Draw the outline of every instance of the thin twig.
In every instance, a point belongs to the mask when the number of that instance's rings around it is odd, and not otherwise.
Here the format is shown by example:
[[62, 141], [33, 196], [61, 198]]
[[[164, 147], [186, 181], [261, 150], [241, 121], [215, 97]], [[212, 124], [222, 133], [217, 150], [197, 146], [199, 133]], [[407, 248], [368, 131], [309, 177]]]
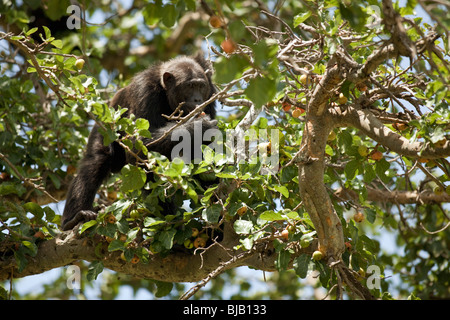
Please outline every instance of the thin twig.
[[225, 271], [229, 266], [237, 263], [240, 261], [244, 260], [250, 256], [253, 255], [257, 248], [254, 247], [248, 251], [243, 252], [237, 255], [232, 257], [231, 259], [226, 262], [222, 264], [210, 273], [207, 277], [202, 280], [196, 285], [192, 287], [181, 296], [179, 300], [187, 300], [191, 297], [203, 287], [210, 281], [221, 273]]

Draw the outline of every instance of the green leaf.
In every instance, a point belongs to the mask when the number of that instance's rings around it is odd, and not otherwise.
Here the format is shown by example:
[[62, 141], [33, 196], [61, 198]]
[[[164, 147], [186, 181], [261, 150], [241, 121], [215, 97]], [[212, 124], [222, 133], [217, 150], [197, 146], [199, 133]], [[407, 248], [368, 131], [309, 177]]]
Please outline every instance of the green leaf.
[[115, 239], [108, 245], [108, 251], [111, 252], [119, 250], [123, 250], [126, 249], [123, 242], [119, 240]]
[[218, 187], [218, 185], [211, 187], [206, 190], [202, 199], [201, 198], [201, 203], [204, 205], [208, 204], [209, 201], [212, 195], [213, 197], [214, 193], [214, 189], [215, 191]]
[[95, 261], [90, 264], [87, 275], [87, 280], [90, 281], [96, 280], [98, 276], [103, 270], [104, 267], [102, 262], [100, 261]]
[[58, 20], [66, 14], [67, 7], [71, 4], [69, 0], [49, 0], [47, 1], [46, 2], [45, 13], [52, 21]]
[[117, 230], [122, 233], [125, 234], [127, 234], [129, 230], [129, 225], [126, 219], [122, 219], [120, 214], [120, 216], [116, 216], [116, 217], [118, 221], [114, 224], [117, 226]]
[[294, 178], [298, 176], [298, 169], [294, 166], [288, 166], [290, 167], [283, 168], [281, 172], [281, 178], [280, 182], [283, 184], [291, 182]]
[[285, 198], [289, 198], [289, 193], [288, 189], [284, 186], [274, 186], [274, 189], [280, 192]]
[[334, 154], [333, 148], [328, 144], [327, 144], [325, 149], [325, 153], [330, 156], [333, 156]]
[[240, 240], [240, 242], [244, 248], [246, 250], [250, 250], [253, 246], [254, 243], [253, 238], [249, 237], [247, 237], [245, 238]]
[[82, 81], [82, 85], [85, 89], [88, 88], [91, 84], [95, 84], [96, 83], [94, 78], [90, 77], [88, 77], [83, 83]]
[[250, 80], [249, 86], [245, 89], [246, 96], [254, 103], [257, 108], [261, 108], [264, 104], [271, 100], [275, 97], [277, 90], [277, 80], [273, 80], [269, 78], [265, 77], [259, 77]]
[[275, 41], [266, 39], [267, 40], [260, 41], [255, 45], [250, 46], [252, 47], [254, 54], [254, 64], [259, 68], [265, 71], [268, 71], [271, 76], [277, 76], [276, 72], [278, 65], [278, 60], [274, 59], [278, 51], [278, 46]]
[[374, 170], [372, 165], [368, 164], [367, 163], [364, 167], [364, 182], [369, 183], [373, 181], [376, 177], [376, 174]]
[[367, 17], [366, 12], [364, 12], [358, 4], [354, 2], [349, 2], [349, 5], [347, 6], [342, 3], [339, 4], [339, 10], [343, 18], [350, 22], [350, 25], [358, 31], [362, 31]]
[[24, 39], [24, 36], [20, 35], [18, 36], [11, 36], [10, 39], [13, 40], [20, 40]]
[[185, 189], [184, 189], [189, 197], [191, 199], [195, 202], [193, 203], [198, 203], [198, 195], [195, 190], [194, 187], [193, 189], [189, 183]]
[[379, 250], [379, 246], [377, 242], [371, 239], [365, 235], [362, 235], [361, 234], [360, 239], [364, 244], [364, 248], [367, 249], [370, 253], [374, 254]]
[[[138, 133], [140, 137], [146, 138], [150, 139], [152, 136], [150, 131], [145, 129], [141, 130], [138, 130]], [[146, 149], [148, 149], [145, 146], [143, 147]]]
[[161, 9], [161, 16], [163, 24], [167, 27], [170, 28], [174, 25], [178, 17], [178, 13], [175, 6], [171, 4], [166, 4], [168, 5], [164, 5]]
[[136, 227], [132, 229], [127, 233], [127, 239], [125, 245], [126, 245], [130, 243], [135, 240], [140, 229], [139, 227]]
[[365, 210], [367, 221], [373, 224], [376, 218], [376, 211], [372, 209], [368, 208], [366, 209]]
[[186, 6], [189, 12], [190, 11], [195, 11], [196, 9], [196, 1], [194, 0], [186, 0], [184, 1]]
[[138, 140], [136, 141], [135, 142], [135, 147], [137, 151], [142, 151], [142, 152], [146, 157], [148, 154], [148, 150], [146, 146], [144, 146], [144, 144], [142, 140]]
[[124, 256], [126, 261], [129, 262], [130, 262], [132, 258], [133, 258], [135, 254], [132, 250], [126, 249], [124, 250], [123, 251], [123, 256]]
[[27, 258], [24, 253], [23, 250], [18, 250], [20, 251], [14, 251], [14, 256], [16, 264], [17, 263], [19, 272], [22, 272], [27, 265], [28, 265], [28, 261]]
[[351, 160], [353, 161], [348, 162], [345, 167], [344, 170], [346, 178], [350, 180], [353, 180], [356, 174], [356, 172], [360, 163], [356, 160]]
[[[92, 104], [93, 109], [92, 112], [99, 117], [100, 120], [107, 123], [111, 123], [113, 120], [113, 116], [112, 111], [107, 104], [96, 102]], [[80, 79], [75, 77], [70, 78], [70, 80], [77, 86], [80, 91], [84, 90], [84, 86], [82, 84]]]
[[202, 214], [202, 218], [206, 221], [213, 224], [218, 223], [220, 217], [222, 212], [222, 206], [218, 204], [215, 204], [203, 210]]
[[153, 25], [157, 24], [161, 17], [159, 14], [160, 7], [157, 6], [159, 5], [155, 3], [151, 3], [146, 6], [142, 12], [143, 17], [146, 24], [150, 26]]
[[79, 229], [79, 234], [81, 234], [88, 229], [97, 224], [97, 221], [96, 220], [92, 220], [90, 221], [89, 221], [83, 224], [80, 230]]
[[215, 61], [214, 66], [215, 71], [214, 76], [214, 82], [219, 83], [227, 83], [239, 77], [248, 65], [248, 62], [242, 57], [238, 55], [233, 55], [229, 58], [225, 57], [220, 57]]
[[53, 209], [47, 206], [48, 207], [44, 207], [43, 209], [45, 213], [46, 220], [49, 222], [55, 222], [54, 220], [56, 216], [56, 215]]
[[35, 27], [31, 29], [26, 32], [25, 34], [28, 36], [34, 33], [38, 30], [38, 27]]
[[23, 205], [23, 207], [24, 210], [31, 213], [36, 217], [40, 219], [42, 219], [44, 212], [44, 211], [41, 206], [40, 207], [37, 203], [31, 202], [29, 202]]
[[[431, 142], [436, 143], [442, 140], [444, 140], [446, 139], [445, 134], [446, 136], [446, 131], [441, 127], [437, 127], [431, 132], [430, 137]], [[436, 116], [438, 116], [437, 114]]]
[[59, 189], [61, 185], [61, 181], [59, 176], [55, 174], [51, 173], [49, 173], [49, 177], [51, 180], [54, 186], [58, 189]]
[[37, 248], [36, 244], [27, 240], [23, 240], [22, 243], [23, 245], [31, 251], [30, 255], [33, 256], [35, 256], [37, 253], [38, 248]]
[[312, 231], [302, 235], [300, 239], [303, 248], [304, 247], [308, 247], [313, 240], [314, 240], [314, 236], [316, 233], [316, 231]]
[[228, 210], [228, 215], [233, 216], [236, 214], [239, 209], [243, 207], [247, 207], [248, 206], [244, 203], [240, 201], [236, 201], [238, 202], [233, 202], [229, 205]]
[[260, 215], [260, 219], [264, 220], [269, 221], [286, 220], [285, 219], [280, 212], [275, 212], [270, 210], [264, 212]]
[[236, 173], [218, 173], [217, 172], [216, 177], [220, 178], [224, 178], [237, 179], [237, 177]]
[[386, 182], [390, 180], [390, 178], [386, 176], [386, 172], [389, 168], [390, 166], [389, 162], [387, 162], [384, 158], [376, 162], [375, 167], [375, 171], [379, 178]]
[[298, 276], [303, 279], [306, 278], [310, 260], [311, 262], [311, 258], [309, 255], [305, 254], [301, 254], [296, 260], [295, 271]]
[[312, 13], [311, 11], [308, 11], [301, 14], [296, 15], [294, 18], [294, 27], [296, 27], [305, 21], [310, 17]]
[[[415, 296], [414, 293], [411, 293], [407, 298], [407, 300], [421, 300], [420, 298]], [[392, 298], [391, 300], [393, 300]]]
[[142, 189], [146, 181], [146, 176], [145, 171], [141, 168], [127, 164], [127, 165], [123, 167], [121, 171], [122, 179], [121, 192], [129, 192], [134, 190], [138, 190]]
[[284, 209], [283, 212], [284, 210], [284, 215], [287, 216], [288, 219], [301, 220], [302, 220], [299, 215], [296, 211], [292, 211], [289, 209]]
[[137, 130], [148, 130], [149, 128], [149, 123], [147, 119], [139, 118], [138, 118], [135, 125]]
[[45, 26], [42, 26], [44, 30], [45, 34], [45, 39], [50, 39], [51, 37], [51, 32], [49, 28]]
[[8, 300], [9, 296], [8, 290], [7, 292], [3, 287], [0, 287], [0, 300], [4, 300], [4, 301]]
[[352, 147], [353, 138], [351, 132], [350, 134], [349, 130], [342, 130], [340, 134], [338, 136], [338, 145], [343, 145], [344, 149], [343, 151], [345, 152]]
[[232, 39], [240, 39], [248, 35], [248, 32], [245, 25], [244, 24], [240, 19], [234, 19], [228, 24], [228, 28]]
[[162, 220], [158, 218], [149, 217], [145, 217], [144, 222], [144, 226], [147, 227], [156, 226], [156, 225], [165, 223], [165, 220]]
[[177, 173], [177, 175], [181, 175], [184, 167], [184, 161], [180, 158], [175, 158], [170, 164], [170, 168], [174, 168]]
[[115, 201], [112, 205], [107, 207], [105, 213], [112, 212], [120, 221], [121, 215], [124, 211], [124, 210], [128, 209], [129, 206], [133, 204], [133, 201], [129, 200], [121, 199], [122, 200]]
[[158, 238], [164, 248], [168, 250], [172, 248], [173, 244], [173, 240], [176, 233], [176, 230], [174, 229], [169, 229], [171, 230], [161, 232], [159, 238]]
[[203, 162], [204, 161], [205, 163], [212, 164], [214, 160], [214, 153], [213, 149], [207, 146], [203, 145], [202, 146], [202, 153], [204, 158]]
[[61, 40], [55, 40], [51, 42], [52, 45], [59, 49], [62, 49], [62, 46], [63, 44]]
[[74, 58], [74, 57], [71, 57], [67, 58], [64, 62], [64, 69], [72, 70], [75, 64], [77, 59]]
[[246, 220], [236, 220], [233, 226], [236, 233], [239, 234], [248, 234], [252, 231], [253, 225], [254, 224], [250, 221]]
[[287, 250], [283, 250], [278, 253], [277, 261], [276, 261], [275, 265], [278, 271], [286, 270], [288, 267], [290, 261], [291, 253]]
[[157, 292], [156, 290], [155, 296], [159, 298], [163, 297], [171, 293], [173, 287], [173, 283], [169, 282], [165, 282], [159, 281], [154, 280], [154, 284], [155, 283], [157, 287]]

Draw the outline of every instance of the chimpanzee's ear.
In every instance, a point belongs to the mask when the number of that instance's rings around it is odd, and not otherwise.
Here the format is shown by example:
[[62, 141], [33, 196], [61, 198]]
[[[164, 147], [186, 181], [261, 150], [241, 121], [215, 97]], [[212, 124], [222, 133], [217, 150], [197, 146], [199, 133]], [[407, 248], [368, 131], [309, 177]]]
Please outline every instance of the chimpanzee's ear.
[[172, 82], [173, 84], [174, 77], [172, 73], [168, 72], [164, 72], [162, 78], [162, 84], [165, 89], [166, 89], [171, 86]]
[[202, 64], [203, 61], [205, 61], [204, 57], [204, 53], [201, 51], [198, 52], [191, 57], [200, 64]]
[[203, 69], [208, 75], [212, 75], [212, 67], [211, 63], [207, 60], [205, 59], [204, 54], [202, 51], [199, 52], [193, 56], [192, 57]]

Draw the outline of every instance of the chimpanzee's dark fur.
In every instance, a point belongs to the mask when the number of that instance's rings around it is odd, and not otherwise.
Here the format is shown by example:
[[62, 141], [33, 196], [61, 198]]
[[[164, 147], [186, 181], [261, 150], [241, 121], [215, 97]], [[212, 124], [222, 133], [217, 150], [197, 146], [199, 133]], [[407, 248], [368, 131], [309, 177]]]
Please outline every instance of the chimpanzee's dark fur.
[[[164, 63], [157, 64], [136, 75], [128, 86], [118, 91], [113, 98], [111, 107], [117, 107], [128, 108], [127, 114], [132, 113], [138, 118], [144, 118], [149, 121], [152, 139], [157, 139], [175, 124], [161, 115], [164, 114], [168, 116], [183, 102], [182, 109], [185, 115], [192, 111], [195, 107], [208, 99], [214, 94], [215, 90], [211, 80], [212, 67], [200, 54], [193, 57], [182, 56]], [[116, 141], [107, 146], [103, 146], [103, 137], [98, 130], [99, 126], [95, 125], [89, 137], [85, 156], [81, 162], [77, 175], [69, 188], [61, 225], [63, 230], [70, 230], [80, 222], [95, 219], [97, 214], [93, 208], [93, 203], [97, 190], [110, 173], [119, 172], [128, 161], [128, 157], [124, 149]], [[150, 146], [149, 150], [158, 152], [171, 159], [171, 149], [179, 142], [172, 141], [170, 135], [155, 145]], [[203, 132], [208, 129], [216, 127], [215, 112], [215, 101], [204, 108], [205, 116], [201, 118]], [[193, 132], [194, 121], [187, 121], [180, 128]]]

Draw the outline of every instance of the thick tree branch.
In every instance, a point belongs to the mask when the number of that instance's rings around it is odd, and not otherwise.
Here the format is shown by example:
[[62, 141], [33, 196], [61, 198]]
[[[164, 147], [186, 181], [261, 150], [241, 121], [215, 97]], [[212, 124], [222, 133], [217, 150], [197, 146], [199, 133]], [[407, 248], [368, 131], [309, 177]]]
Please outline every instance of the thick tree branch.
[[341, 82], [342, 78], [340, 75], [341, 70], [335, 59], [331, 59], [328, 65], [324, 75], [316, 87], [314, 91], [311, 99], [308, 106], [308, 112], [315, 115], [320, 116], [325, 112], [327, 104], [330, 98], [334, 95], [339, 83]]
[[329, 99], [334, 95], [342, 80], [340, 54], [337, 54], [328, 62], [326, 71], [322, 78], [316, 86], [308, 105], [306, 118], [301, 147], [299, 151], [299, 163], [298, 167], [299, 185], [300, 196], [317, 232], [319, 244], [318, 248], [327, 258], [329, 263], [339, 261], [344, 250], [344, 242], [342, 224], [332, 204], [324, 184], [324, 171], [325, 167], [324, 156], [328, 136], [334, 125], [327, 116], [327, 108]]
[[417, 54], [416, 46], [407, 35], [406, 30], [403, 24], [404, 19], [399, 13], [395, 11], [391, 0], [382, 0], [382, 9], [383, 9], [385, 29], [392, 34], [391, 40], [397, 50], [401, 55], [410, 57], [414, 59], [416, 58]]
[[410, 141], [404, 137], [392, 131], [380, 122], [369, 109], [358, 109], [351, 105], [346, 105], [344, 112], [336, 112], [336, 110], [329, 110], [332, 117], [336, 122], [336, 126], [352, 126], [360, 130], [374, 140], [393, 151], [401, 155], [414, 158], [423, 157], [423, 158], [432, 159], [444, 158], [450, 156], [450, 143], [448, 140], [443, 147], [439, 148], [434, 147], [429, 144], [416, 141]]
[[[418, 191], [413, 191], [383, 190], [367, 187], [367, 200], [370, 201], [382, 203], [409, 204], [422, 204], [439, 203], [450, 202], [450, 196], [444, 192], [439, 195], [430, 190]], [[350, 200], [357, 201], [359, 197], [355, 191], [348, 189], [339, 188], [334, 194], [343, 200]]]
[[[0, 281], [10, 279], [12, 273], [14, 279], [41, 273], [52, 269], [69, 265], [78, 260], [95, 261], [101, 260], [105, 268], [131, 275], [144, 279], [152, 279], [169, 282], [196, 282], [208, 278], [212, 274], [217, 275], [217, 270], [224, 271], [241, 266], [248, 266], [259, 270], [274, 271], [277, 258], [271, 245], [273, 239], [267, 239], [267, 244], [260, 243], [248, 254], [242, 255], [244, 251], [232, 249], [239, 244], [239, 237], [235, 234], [231, 225], [225, 224], [224, 239], [218, 244], [214, 244], [200, 253], [190, 254], [183, 252], [176, 252], [164, 257], [158, 254], [151, 255], [148, 263], [133, 264], [120, 259], [121, 251], [107, 252], [108, 243], [100, 237], [78, 237], [76, 228], [70, 231], [62, 232], [53, 239], [41, 242], [36, 257], [28, 257], [28, 265], [20, 272], [18, 271], [16, 261], [13, 255], [0, 261]], [[302, 250], [299, 244], [296, 254], [292, 255], [292, 259], [303, 253], [311, 253], [318, 247], [314, 244]]]
[[[13, 277], [18, 278], [39, 273], [70, 264], [77, 260], [95, 261], [101, 260], [106, 268], [143, 278], [154, 279], [171, 282], [199, 281], [205, 277], [230, 254], [222, 249], [234, 243], [236, 239], [227, 239], [224, 246], [214, 246], [202, 255], [189, 255], [181, 252], [173, 254], [163, 258], [159, 255], [151, 256], [149, 263], [130, 264], [122, 260], [119, 251], [108, 252], [107, 247], [108, 243], [99, 238], [78, 237], [75, 230], [63, 232], [53, 239], [42, 242], [35, 257], [30, 257], [27, 267], [21, 272], [17, 271], [14, 257], [0, 262], [0, 280], [9, 279], [12, 268], [14, 268]], [[97, 251], [102, 257], [96, 255], [96, 246], [100, 246], [101, 250]]]
[[318, 119], [308, 119], [305, 127], [304, 136], [300, 157], [301, 163], [299, 165], [299, 185], [301, 198], [303, 199], [304, 206], [310, 217], [313, 223], [317, 233], [319, 241], [319, 250], [335, 261], [339, 260], [344, 249], [344, 243], [342, 225], [338, 216], [332, 204], [324, 184], [324, 151], [329, 131], [329, 127], [322, 125]]

